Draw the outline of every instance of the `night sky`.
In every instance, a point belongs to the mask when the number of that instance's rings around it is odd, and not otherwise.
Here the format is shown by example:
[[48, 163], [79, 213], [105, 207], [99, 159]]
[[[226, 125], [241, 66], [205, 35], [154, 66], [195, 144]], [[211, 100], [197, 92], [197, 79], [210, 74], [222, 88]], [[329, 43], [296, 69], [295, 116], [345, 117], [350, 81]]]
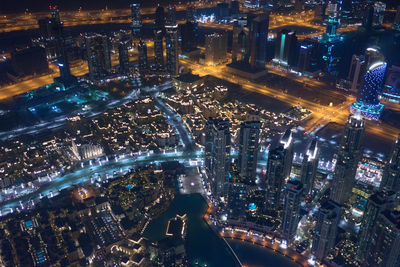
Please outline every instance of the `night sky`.
[[[27, 8], [32, 11], [42, 11], [48, 9], [49, 4], [58, 5], [61, 10], [76, 10], [81, 6], [84, 10], [93, 9], [101, 9], [106, 6], [110, 9], [127, 8], [132, 1], [130, 0], [17, 0], [19, 1], [11, 0], [0, 0], [0, 13], [10, 13], [23, 12]], [[186, 0], [140, 0], [143, 6], [154, 6], [158, 3], [162, 4], [185, 2]]]
[[[124, 8], [128, 7], [131, 0], [16, 0], [0, 0], [0, 13], [6, 13], [23, 12], [27, 8], [33, 11], [40, 11], [47, 10], [49, 4], [55, 4], [59, 6], [63, 10], [71, 10], [78, 9], [80, 6], [84, 9], [101, 9], [106, 6], [111, 9], [120, 8]], [[143, 6], [153, 6], [158, 3], [162, 4], [184, 2], [189, 0], [140, 0]], [[387, 0], [382, 2], [387, 3], [388, 7], [396, 6], [400, 4], [399, 0]]]

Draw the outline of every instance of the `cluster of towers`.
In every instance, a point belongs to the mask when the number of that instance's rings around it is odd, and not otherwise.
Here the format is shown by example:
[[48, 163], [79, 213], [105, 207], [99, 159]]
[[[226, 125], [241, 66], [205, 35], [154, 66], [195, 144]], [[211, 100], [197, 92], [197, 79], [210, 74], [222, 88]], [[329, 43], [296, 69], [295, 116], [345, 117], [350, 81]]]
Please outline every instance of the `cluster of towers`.
[[[246, 121], [241, 124], [237, 138], [239, 150], [236, 164], [232, 165], [231, 150], [232, 145], [231, 126], [228, 120], [210, 118], [207, 122], [205, 128], [205, 165], [209, 178], [212, 195], [219, 200], [221, 207], [225, 210], [229, 221], [245, 220], [244, 213], [250, 209], [255, 209], [255, 205], [247, 206], [247, 199], [256, 182], [257, 176], [256, 171], [260, 145], [260, 133], [261, 123], [257, 121]], [[301, 216], [301, 208], [302, 202], [311, 200], [316, 193], [314, 187], [319, 159], [319, 152], [317, 139], [313, 139], [309, 145], [301, 163], [301, 172], [297, 180], [290, 177], [293, 159], [293, 139], [292, 132], [289, 128], [281, 137], [278, 144], [269, 151], [264, 183], [256, 183], [264, 188], [265, 194], [264, 207], [267, 211], [273, 211], [281, 222], [279, 230], [281, 238], [291, 244], [294, 240]], [[315, 258], [321, 261], [332, 251], [337, 243], [339, 224], [349, 200], [354, 186], [357, 167], [362, 157], [362, 142], [365, 129], [365, 119], [358, 113], [349, 116], [344, 128], [344, 133], [336, 155], [336, 163], [330, 187], [330, 193], [327, 199], [323, 200], [315, 215], [315, 225], [311, 251]], [[381, 259], [387, 264], [394, 261], [400, 250], [398, 246], [400, 230], [400, 213], [394, 209], [395, 192], [400, 192], [400, 135], [394, 146], [389, 160], [384, 170], [380, 191], [372, 195], [368, 200], [361, 227], [359, 245], [357, 249], [358, 261], [363, 262], [377, 262]]]

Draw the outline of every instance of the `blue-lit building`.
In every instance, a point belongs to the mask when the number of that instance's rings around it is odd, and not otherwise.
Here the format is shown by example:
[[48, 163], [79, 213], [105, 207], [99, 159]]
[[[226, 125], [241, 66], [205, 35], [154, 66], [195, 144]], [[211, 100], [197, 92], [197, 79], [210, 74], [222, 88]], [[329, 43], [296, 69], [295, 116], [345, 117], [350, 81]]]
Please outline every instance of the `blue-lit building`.
[[384, 83], [384, 79], [387, 65], [388, 64], [382, 61], [378, 61], [370, 65], [367, 70], [364, 76], [364, 83], [356, 102], [351, 105], [350, 110], [354, 114], [358, 109], [363, 116], [369, 119], [374, 120], [378, 120], [385, 106], [379, 102], [379, 95], [382, 91]]
[[133, 37], [137, 37], [140, 36], [142, 24], [140, 10], [140, 3], [139, 3], [135, 1], [131, 4], [131, 10], [132, 22], [131, 26], [132, 28], [132, 33]]

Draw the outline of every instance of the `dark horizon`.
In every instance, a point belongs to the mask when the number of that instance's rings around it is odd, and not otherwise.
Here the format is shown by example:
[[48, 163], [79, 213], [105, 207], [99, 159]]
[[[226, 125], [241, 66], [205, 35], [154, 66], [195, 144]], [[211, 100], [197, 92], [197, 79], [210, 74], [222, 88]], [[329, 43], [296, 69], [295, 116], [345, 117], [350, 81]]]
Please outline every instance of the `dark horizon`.
[[[114, 9], [129, 8], [129, 4], [134, 1], [126, 0], [71, 0], [67, 1], [59, 0], [40, 0], [34, 1], [28, 0], [12, 1], [10, 0], [0, 1], [0, 14], [15, 13], [19, 13], [23, 12], [27, 9], [32, 12], [39, 12], [48, 10], [49, 5], [57, 5], [59, 9], [64, 11], [69, 10], [77, 10], [80, 6], [84, 10], [103, 9], [106, 7], [109, 9]], [[159, 4], [166, 5], [172, 2], [178, 3], [179, 2], [185, 2], [188, 0], [183, 0], [179, 1], [175, 0], [171, 1], [165, 0], [138, 0], [141, 4], [141, 6], [146, 7], [151, 7], [156, 5], [154, 4]]]

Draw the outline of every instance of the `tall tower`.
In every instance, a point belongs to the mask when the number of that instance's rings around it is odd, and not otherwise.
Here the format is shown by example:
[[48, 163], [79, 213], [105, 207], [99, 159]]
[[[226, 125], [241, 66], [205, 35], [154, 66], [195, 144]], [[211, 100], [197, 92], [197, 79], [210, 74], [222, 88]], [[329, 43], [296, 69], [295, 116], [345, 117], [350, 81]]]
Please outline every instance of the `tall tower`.
[[162, 6], [158, 6], [156, 10], [155, 16], [155, 20], [154, 25], [155, 23], [155, 28], [156, 30], [160, 29], [164, 30], [165, 24], [165, 15], [164, 8]]
[[215, 119], [209, 118], [205, 127], [205, 137], [206, 141], [205, 152], [205, 165], [211, 177], [211, 186], [214, 196], [219, 197], [224, 196], [226, 192], [225, 187], [229, 179], [230, 161], [231, 138], [230, 129], [230, 124], [228, 120]]
[[329, 252], [335, 245], [337, 236], [338, 226], [340, 220], [341, 214], [341, 207], [336, 203], [330, 200], [322, 204], [322, 205], [317, 213], [317, 219], [315, 229], [315, 235], [312, 243], [312, 247], [311, 252], [318, 260], [322, 260]]
[[365, 128], [365, 120], [358, 114], [354, 115], [350, 115], [345, 126], [344, 136], [343, 137], [338, 152], [337, 161], [331, 186], [330, 198], [341, 205], [345, 204], [350, 196], [354, 183], [357, 165], [359, 161], [361, 153], [361, 143]]
[[208, 65], [213, 66], [221, 64], [225, 62], [227, 58], [227, 34], [223, 33], [212, 33], [214, 34], [210, 34], [206, 35], [205, 44], [205, 50], [206, 48], [205, 57], [205, 64]]
[[140, 10], [140, 3], [135, 0], [134, 0], [132, 4], [131, 5], [131, 9], [132, 25], [131, 23], [132, 31], [132, 35], [135, 39], [136, 38], [140, 37], [141, 33], [142, 24]]
[[110, 49], [107, 36], [105, 36], [98, 34], [93, 34], [95, 35], [90, 35], [86, 37], [86, 48], [87, 56], [89, 71], [89, 75], [91, 79], [99, 79], [103, 78], [108, 75], [111, 71], [111, 64]]
[[373, 228], [371, 242], [369, 242], [367, 250], [366, 266], [399, 266], [400, 244], [400, 212], [396, 210], [386, 210], [380, 213]]
[[362, 85], [362, 88], [358, 96], [357, 101], [351, 105], [350, 110], [353, 113], [358, 110], [360, 111], [363, 116], [369, 119], [374, 120], [378, 120], [382, 111], [384, 107], [381, 103], [380, 105], [379, 97], [384, 85], [384, 79], [387, 65], [384, 61], [383, 55], [373, 48], [368, 48], [366, 52], [364, 65], [366, 69]]
[[354, 92], [358, 91], [359, 87], [361, 83], [361, 79], [363, 76], [362, 69], [363, 71], [365, 62], [364, 60], [364, 56], [360, 55], [353, 55], [350, 67], [348, 76], [348, 80], [352, 82], [351, 90]]
[[120, 71], [123, 74], [128, 74], [130, 70], [129, 53], [128, 54], [129, 41], [121, 41], [118, 46], [119, 55]]
[[300, 211], [301, 203], [303, 195], [303, 185], [300, 181], [296, 180], [292, 180], [287, 183], [284, 190], [284, 203], [282, 215], [282, 220], [280, 230], [282, 237], [289, 243], [291, 242], [296, 233], [297, 228], [299, 221], [300, 215]]
[[397, 10], [394, 21], [393, 25], [393, 29], [400, 30], [400, 4], [397, 8]]
[[327, 22], [326, 35], [330, 38], [335, 38], [337, 35], [337, 30], [340, 24], [340, 6], [341, 2], [333, 0], [329, 0], [326, 11], [328, 20]]
[[246, 179], [249, 184], [255, 184], [257, 161], [259, 149], [259, 137], [261, 125], [260, 121], [246, 121], [241, 124], [239, 138], [239, 145], [238, 166], [240, 175]]
[[275, 209], [280, 206], [280, 202], [282, 187], [286, 179], [289, 178], [292, 165], [293, 156], [292, 143], [292, 134], [289, 128], [284, 134], [280, 141], [280, 145], [276, 148], [270, 151], [269, 152], [268, 157], [266, 177], [266, 202], [269, 209]]
[[295, 66], [297, 63], [297, 37], [295, 33], [295, 32], [284, 29], [279, 32], [277, 36], [277, 40], [275, 48], [275, 56], [274, 61], [276, 61], [280, 64], [287, 66]]
[[319, 161], [318, 154], [317, 139], [313, 139], [307, 150], [307, 151], [303, 159], [301, 171], [301, 175], [300, 179], [304, 186], [304, 191], [303, 191], [305, 195], [311, 195], [312, 193], [313, 188], [317, 172], [318, 163]]
[[249, 28], [245, 27], [244, 28], [246, 20], [235, 20], [233, 26], [232, 47], [232, 62], [235, 63], [239, 62], [244, 63], [248, 63], [249, 38], [248, 33], [248, 29]]
[[156, 29], [154, 32], [154, 44], [155, 64], [155, 69], [159, 71], [164, 69], [164, 63], [163, 44], [163, 30], [161, 29]]
[[266, 48], [268, 36], [269, 20], [269, 14], [262, 14], [251, 20], [250, 25], [249, 33], [250, 39], [250, 66], [255, 69], [265, 68], [266, 60]]
[[386, 191], [392, 191], [396, 192], [396, 193], [400, 191], [400, 134], [399, 134], [397, 139], [393, 145], [389, 160], [384, 169], [382, 180], [380, 187], [382, 189]]
[[176, 21], [176, 10], [175, 6], [169, 6], [168, 9], [166, 24], [165, 29], [166, 27], [166, 49], [167, 71], [168, 73], [173, 76], [178, 74], [178, 59], [179, 61], [178, 54], [178, 25]]
[[368, 245], [371, 241], [373, 228], [376, 224], [377, 219], [380, 213], [386, 209], [389, 205], [391, 201], [388, 194], [382, 192], [378, 192], [370, 196], [368, 200], [362, 220], [360, 231], [359, 247], [357, 253], [357, 257], [360, 262], [364, 262], [367, 254]]
[[139, 67], [139, 71], [142, 73], [147, 71], [148, 69], [148, 62], [147, 49], [147, 45], [141, 39], [138, 45], [138, 49]]

